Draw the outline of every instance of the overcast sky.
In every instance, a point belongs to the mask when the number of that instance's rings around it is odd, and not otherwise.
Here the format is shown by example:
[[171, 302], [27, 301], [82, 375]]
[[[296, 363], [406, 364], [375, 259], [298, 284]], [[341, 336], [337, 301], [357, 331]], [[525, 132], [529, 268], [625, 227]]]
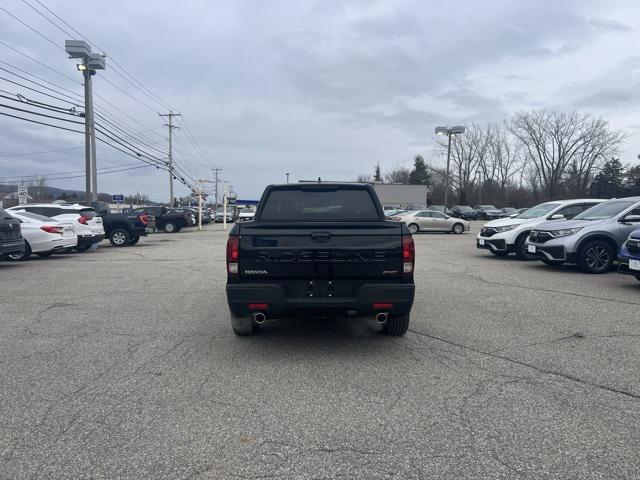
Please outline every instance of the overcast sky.
[[[505, 119], [514, 111], [534, 109], [581, 110], [609, 120], [613, 127], [623, 129], [630, 135], [621, 156], [623, 163], [636, 163], [640, 147], [640, 32], [640, 3], [636, 0], [609, 2], [581, 0], [503, 0], [440, 2], [422, 0], [284, 1], [206, 1], [40, 0], [107, 53], [107, 70], [96, 75], [93, 90], [140, 123], [124, 117], [123, 121], [143, 132], [158, 148], [167, 149], [166, 130], [157, 114], [162, 108], [114, 73], [109, 66], [110, 56], [148, 88], [181, 113], [188, 128], [176, 132], [177, 163], [194, 177], [213, 176], [209, 168], [218, 167], [242, 198], [258, 197], [266, 183], [282, 182], [289, 171], [293, 180], [318, 178], [353, 181], [359, 173], [371, 173], [379, 160], [383, 171], [407, 163], [419, 152], [436, 165], [443, 160], [434, 155], [433, 129], [436, 125]], [[83, 136], [0, 116], [0, 177], [82, 171], [84, 167]], [[0, 45], [0, 59], [70, 90], [82, 94], [81, 75], [62, 51], [0, 10], [0, 40], [79, 81], [71, 81]], [[148, 193], [155, 200], [167, 200], [167, 173], [148, 168], [100, 176], [99, 191], [111, 193]], [[63, 47], [66, 35], [20, 0], [3, 0], [1, 6]], [[98, 144], [98, 167], [141, 163]], [[51, 186], [83, 189], [84, 178], [50, 181]], [[0, 81], [1, 91], [28, 94], [23, 88]], [[104, 77], [149, 105], [145, 107], [104, 81]], [[103, 104], [107, 112], [122, 118], [116, 108]], [[192, 132], [202, 152], [188, 140], [187, 133]], [[30, 155], [21, 154], [63, 149], [53, 153]], [[0, 70], [0, 77], [17, 79]]]

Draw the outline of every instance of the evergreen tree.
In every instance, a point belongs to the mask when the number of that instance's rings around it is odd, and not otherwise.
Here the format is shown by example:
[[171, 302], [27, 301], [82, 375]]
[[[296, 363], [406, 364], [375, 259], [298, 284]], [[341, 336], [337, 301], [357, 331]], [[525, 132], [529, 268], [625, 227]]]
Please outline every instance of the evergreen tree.
[[374, 176], [374, 181], [377, 182], [382, 182], [382, 179], [380, 167], [379, 162], [376, 166]]
[[625, 176], [625, 189], [627, 194], [632, 196], [636, 196], [640, 195], [640, 166], [635, 166], [628, 169]]
[[431, 175], [428, 171], [424, 160], [421, 155], [417, 155], [414, 159], [414, 165], [413, 169], [410, 173], [409, 178], [409, 184], [420, 185], [429, 185], [431, 182]]
[[624, 168], [620, 160], [615, 157], [606, 162], [600, 172], [595, 177], [590, 188], [592, 195], [603, 198], [619, 197], [619, 196], [624, 193], [623, 185], [624, 187], [625, 173]]

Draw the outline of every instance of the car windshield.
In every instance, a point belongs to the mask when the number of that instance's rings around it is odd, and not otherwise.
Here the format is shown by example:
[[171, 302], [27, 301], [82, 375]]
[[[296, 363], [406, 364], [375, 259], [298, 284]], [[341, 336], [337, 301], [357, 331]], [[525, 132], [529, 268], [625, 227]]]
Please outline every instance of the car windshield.
[[562, 204], [550, 202], [537, 205], [519, 214], [516, 218], [525, 219], [530, 219], [543, 217], [554, 209]]
[[575, 220], [587, 220], [589, 221], [607, 219], [615, 216], [637, 203], [637, 202], [626, 200], [611, 200], [595, 206], [585, 211], [574, 217]]
[[497, 208], [493, 205], [482, 205], [480, 208], [484, 210], [497, 210]]
[[467, 206], [460, 206], [456, 208], [461, 212], [473, 212], [473, 209], [471, 207]]

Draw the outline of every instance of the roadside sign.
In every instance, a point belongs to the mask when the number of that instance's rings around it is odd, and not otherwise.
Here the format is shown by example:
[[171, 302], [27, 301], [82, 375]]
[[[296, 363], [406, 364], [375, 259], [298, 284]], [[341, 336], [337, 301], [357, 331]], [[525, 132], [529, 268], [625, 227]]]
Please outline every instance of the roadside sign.
[[230, 205], [236, 205], [236, 197], [227, 197], [227, 204]]
[[124, 203], [124, 195], [112, 195], [112, 199], [113, 203]]
[[28, 194], [27, 187], [18, 187], [18, 204], [21, 205], [26, 205], [28, 202]]

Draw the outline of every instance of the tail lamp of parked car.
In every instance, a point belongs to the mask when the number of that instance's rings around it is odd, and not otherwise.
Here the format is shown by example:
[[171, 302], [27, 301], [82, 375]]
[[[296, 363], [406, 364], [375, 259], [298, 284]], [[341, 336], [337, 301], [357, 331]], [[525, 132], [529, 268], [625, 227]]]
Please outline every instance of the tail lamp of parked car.
[[403, 275], [409, 276], [413, 275], [415, 260], [415, 246], [413, 238], [411, 235], [402, 235], [402, 247], [403, 269]]
[[229, 236], [227, 243], [226, 256], [228, 273], [232, 275], [237, 275], [239, 272], [239, 236]]
[[138, 214], [138, 219], [143, 225], [147, 226], [149, 221], [149, 219], [147, 215], [145, 214], [140, 214], [139, 216]]
[[89, 218], [81, 215], [78, 219], [78, 222], [85, 225], [88, 225]]
[[62, 226], [49, 226], [45, 225], [40, 227], [40, 229], [48, 233], [53, 234], [62, 234], [64, 229]]

